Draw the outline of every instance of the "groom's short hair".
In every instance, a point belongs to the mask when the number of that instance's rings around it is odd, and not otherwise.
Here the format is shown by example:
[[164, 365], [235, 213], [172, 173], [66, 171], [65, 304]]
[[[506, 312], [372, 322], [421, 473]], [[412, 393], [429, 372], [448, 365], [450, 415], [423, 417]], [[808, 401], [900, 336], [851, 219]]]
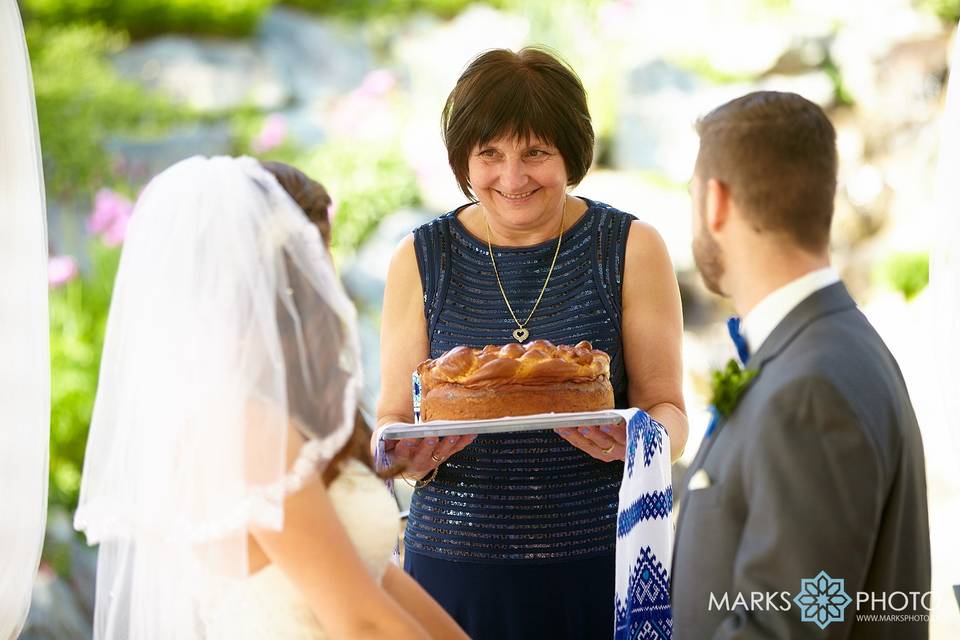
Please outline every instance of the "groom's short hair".
[[823, 251], [828, 247], [837, 181], [836, 132], [820, 106], [796, 94], [770, 91], [761, 91], [745, 95], [716, 108], [697, 122], [696, 129], [701, 139], [696, 168], [697, 176], [703, 180], [714, 178], [727, 186], [732, 198], [756, 230], [784, 233], [801, 248], [815, 252]]

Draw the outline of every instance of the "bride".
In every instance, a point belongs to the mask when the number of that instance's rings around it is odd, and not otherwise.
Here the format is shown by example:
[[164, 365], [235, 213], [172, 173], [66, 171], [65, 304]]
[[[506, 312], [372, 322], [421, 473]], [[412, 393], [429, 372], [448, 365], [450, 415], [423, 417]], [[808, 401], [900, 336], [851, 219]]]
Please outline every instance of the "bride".
[[[96, 639], [149, 639], [466, 638], [451, 618], [390, 560], [398, 528], [397, 508], [380, 480], [354, 450], [354, 418], [361, 379], [354, 311], [339, 283], [320, 233], [271, 171], [249, 158], [190, 158], [155, 177], [141, 195], [131, 221], [116, 281], [75, 524], [99, 550], [95, 622]], [[304, 201], [310, 195], [299, 186], [292, 195]]]

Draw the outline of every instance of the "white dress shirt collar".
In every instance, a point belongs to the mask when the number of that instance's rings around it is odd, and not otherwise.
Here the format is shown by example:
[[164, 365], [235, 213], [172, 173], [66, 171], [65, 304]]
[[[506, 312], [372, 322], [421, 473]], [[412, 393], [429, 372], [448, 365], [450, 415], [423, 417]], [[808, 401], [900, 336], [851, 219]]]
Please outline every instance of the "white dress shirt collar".
[[764, 297], [743, 319], [741, 325], [741, 332], [746, 340], [751, 354], [756, 352], [780, 322], [801, 302], [815, 292], [840, 281], [839, 274], [831, 267], [826, 267], [806, 274], [792, 281]]

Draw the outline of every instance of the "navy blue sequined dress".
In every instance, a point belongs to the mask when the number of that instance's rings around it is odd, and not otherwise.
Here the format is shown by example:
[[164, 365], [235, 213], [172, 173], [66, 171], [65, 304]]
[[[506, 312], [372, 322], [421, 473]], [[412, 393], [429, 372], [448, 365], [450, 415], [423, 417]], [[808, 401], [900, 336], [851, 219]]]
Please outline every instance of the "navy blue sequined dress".
[[[405, 537], [405, 569], [442, 605], [475, 640], [610, 638], [613, 632], [615, 526], [623, 464], [599, 462], [550, 431], [482, 436], [442, 466], [431, 484], [414, 492]], [[565, 232], [554, 271], [542, 301], [528, 326], [531, 339], [546, 339], [558, 345], [588, 340], [611, 356], [611, 379], [618, 408], [626, 407], [626, 381], [620, 332], [621, 286], [627, 233], [633, 217], [602, 203], [587, 201], [588, 211]], [[474, 347], [511, 342], [515, 324], [502, 300], [485, 243], [472, 236], [456, 218], [457, 211], [443, 215], [414, 231], [432, 359], [459, 345]], [[541, 289], [555, 251], [555, 239], [529, 247], [493, 247], [503, 286], [518, 317], [525, 318]]]

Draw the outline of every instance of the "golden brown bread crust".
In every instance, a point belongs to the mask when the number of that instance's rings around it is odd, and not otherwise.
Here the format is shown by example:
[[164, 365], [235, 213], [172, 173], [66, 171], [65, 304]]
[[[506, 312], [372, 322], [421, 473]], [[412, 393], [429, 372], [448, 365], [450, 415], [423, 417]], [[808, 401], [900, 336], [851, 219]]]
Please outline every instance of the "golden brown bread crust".
[[609, 356], [602, 351], [593, 349], [589, 342], [583, 341], [574, 346], [556, 346], [545, 340], [537, 340], [523, 345], [516, 343], [500, 346], [491, 345], [480, 349], [456, 347], [437, 359], [424, 361], [417, 368], [421, 383], [421, 418], [425, 421], [441, 419], [483, 419], [554, 412], [574, 412], [614, 408], [613, 390], [609, 381]]
[[482, 349], [472, 349], [468, 347], [456, 347], [435, 360], [426, 360], [416, 367], [424, 390], [436, 383], [455, 383], [468, 388], [488, 388], [508, 384], [541, 385], [559, 382], [580, 382], [594, 380], [602, 376], [609, 378], [609, 357], [605, 352], [593, 349], [589, 342], [583, 340], [575, 346], [562, 345], [557, 347], [547, 340], [536, 340], [525, 344], [513, 343], [503, 346], [488, 345]]

